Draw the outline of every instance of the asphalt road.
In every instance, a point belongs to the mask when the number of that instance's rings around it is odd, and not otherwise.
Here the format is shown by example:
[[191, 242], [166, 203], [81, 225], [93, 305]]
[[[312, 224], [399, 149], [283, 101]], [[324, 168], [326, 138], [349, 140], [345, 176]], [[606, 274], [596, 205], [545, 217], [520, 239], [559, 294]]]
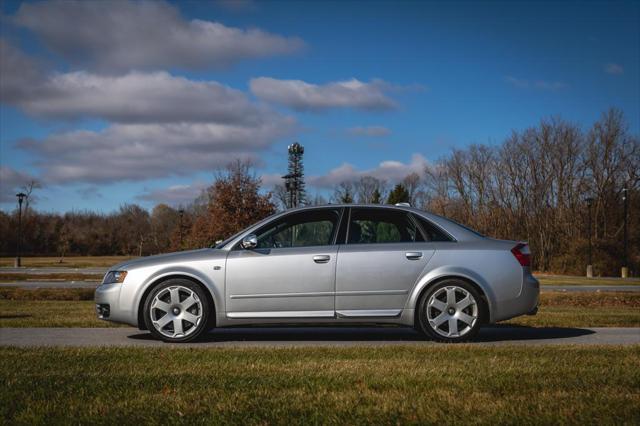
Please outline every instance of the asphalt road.
[[[31, 289], [42, 288], [95, 288], [99, 283], [95, 281], [38, 281], [31, 280], [27, 281], [20, 281], [4, 282], [0, 283], [0, 287], [15, 287]], [[541, 287], [542, 292], [549, 291], [584, 292], [640, 292], [640, 285], [604, 286], [575, 286], [571, 285], [557, 286], [546, 285]]]
[[[214, 330], [196, 343], [184, 344], [167, 344], [154, 339], [149, 333], [130, 328], [0, 328], [0, 346], [35, 347], [39, 346], [74, 347], [121, 347], [125, 346], [144, 347], [200, 347], [204, 348], [219, 347], [292, 347], [329, 346], [333, 347], [414, 345], [423, 346], [447, 346], [424, 340], [411, 328], [373, 327], [290, 327], [288, 328], [235, 328]], [[500, 326], [482, 328], [478, 341], [471, 343], [472, 346], [517, 345], [531, 346], [569, 344], [588, 345], [633, 345], [640, 344], [640, 328], [543, 328]]]

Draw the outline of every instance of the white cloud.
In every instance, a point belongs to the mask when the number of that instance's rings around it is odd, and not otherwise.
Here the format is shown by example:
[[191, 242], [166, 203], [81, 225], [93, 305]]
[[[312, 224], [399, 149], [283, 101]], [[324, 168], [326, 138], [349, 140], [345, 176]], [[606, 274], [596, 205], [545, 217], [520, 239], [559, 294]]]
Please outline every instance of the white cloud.
[[293, 122], [289, 119], [282, 119], [253, 126], [201, 123], [135, 124], [115, 124], [101, 131], [80, 130], [50, 135], [42, 140], [24, 140], [18, 143], [19, 147], [35, 155], [45, 181], [54, 183], [83, 182], [90, 183], [141, 180], [177, 175], [186, 175], [197, 171], [210, 170], [227, 164], [234, 159], [257, 159], [257, 153], [268, 147], [274, 140], [291, 132]]
[[620, 75], [624, 73], [624, 69], [621, 65], [614, 63], [609, 63], [605, 65], [604, 70], [606, 73], [614, 75]]
[[273, 119], [275, 114], [267, 108], [251, 102], [243, 92], [228, 87], [214, 81], [194, 81], [171, 75], [166, 72], [143, 73], [131, 72], [121, 76], [106, 76], [80, 72], [73, 72], [64, 74], [53, 74], [40, 81], [26, 81], [14, 80], [7, 101], [18, 106], [26, 112], [37, 116], [66, 119], [73, 118], [94, 117], [121, 123], [148, 122], [205, 122], [254, 124]]
[[566, 83], [559, 81], [533, 80], [524, 79], [518, 78], [511, 76], [506, 76], [505, 79], [508, 83], [516, 87], [523, 89], [535, 89], [540, 90], [555, 91], [563, 89], [567, 87]]
[[37, 179], [29, 173], [19, 171], [7, 166], [0, 166], [0, 203], [9, 203], [18, 201], [15, 194], [24, 186]]
[[229, 27], [217, 22], [196, 19], [187, 21], [175, 7], [163, 1], [87, 1], [55, 0], [22, 4], [13, 18], [13, 22], [34, 32], [48, 48], [70, 61], [104, 72], [168, 68], [197, 69], [228, 66], [245, 59], [293, 53], [304, 47], [302, 39], [273, 34], [257, 29], [244, 29]]
[[207, 185], [204, 181], [196, 181], [190, 184], [182, 184], [172, 185], [166, 188], [153, 189], [151, 190], [148, 189], [136, 198], [146, 201], [150, 201], [156, 204], [161, 203], [165, 203], [172, 206], [185, 205], [192, 202], [206, 189]]
[[260, 77], [250, 80], [250, 88], [253, 94], [266, 101], [287, 106], [296, 110], [305, 111], [314, 111], [332, 108], [352, 108], [366, 110], [382, 110], [395, 108], [397, 103], [386, 94], [394, 88], [384, 81], [375, 79], [368, 83], [353, 79], [345, 81], [332, 82], [322, 85], [313, 84], [298, 80], [282, 80], [266, 77]]
[[381, 126], [369, 126], [361, 127], [363, 126], [358, 126], [347, 129], [347, 134], [354, 136], [379, 137], [390, 136], [391, 132], [388, 128]]
[[399, 182], [408, 175], [415, 172], [422, 175], [426, 166], [429, 164], [426, 158], [419, 154], [413, 154], [409, 163], [404, 163], [399, 161], [389, 160], [381, 162], [377, 167], [366, 170], [359, 170], [354, 166], [345, 162], [340, 166], [329, 171], [326, 175], [309, 177], [307, 181], [310, 185], [321, 188], [330, 188], [342, 182], [352, 182], [357, 180], [364, 176], [372, 176], [378, 179], [393, 183]]
[[283, 185], [284, 181], [282, 178], [282, 176], [287, 173], [273, 173], [269, 174], [262, 174], [260, 178], [261, 180], [263, 190], [264, 189], [268, 189], [273, 187], [278, 184]]

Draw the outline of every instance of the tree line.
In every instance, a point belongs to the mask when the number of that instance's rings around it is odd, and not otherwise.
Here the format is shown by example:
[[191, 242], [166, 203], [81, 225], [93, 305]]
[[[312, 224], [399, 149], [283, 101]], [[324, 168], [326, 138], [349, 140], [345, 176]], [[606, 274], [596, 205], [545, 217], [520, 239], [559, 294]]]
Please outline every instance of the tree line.
[[[390, 183], [370, 175], [337, 184], [326, 200], [322, 195], [306, 196], [308, 204], [344, 203], [391, 204], [402, 202], [448, 217], [492, 237], [529, 241], [533, 254], [534, 268], [544, 271], [582, 274], [587, 263], [589, 240], [591, 234], [594, 273], [605, 275], [617, 275], [623, 262], [623, 192], [626, 187], [628, 200], [629, 268], [637, 275], [640, 263], [640, 145], [638, 136], [630, 134], [621, 110], [610, 109], [587, 130], [560, 118], [545, 119], [535, 126], [511, 134], [503, 143], [496, 145], [479, 144], [455, 150], [426, 167], [422, 174], [411, 173], [400, 182]], [[250, 164], [235, 162], [217, 173], [213, 183], [192, 203], [179, 209], [161, 203], [149, 211], [135, 204], [125, 204], [116, 212], [103, 214], [87, 211], [70, 212], [62, 214], [38, 212], [30, 205], [23, 212], [23, 252], [28, 255], [145, 255], [208, 246], [277, 211], [286, 208], [288, 197], [284, 187], [278, 185], [271, 191], [264, 191]], [[0, 212], [0, 250], [6, 257], [14, 254], [17, 235], [17, 212]], [[591, 210], [591, 232], [587, 229]]]

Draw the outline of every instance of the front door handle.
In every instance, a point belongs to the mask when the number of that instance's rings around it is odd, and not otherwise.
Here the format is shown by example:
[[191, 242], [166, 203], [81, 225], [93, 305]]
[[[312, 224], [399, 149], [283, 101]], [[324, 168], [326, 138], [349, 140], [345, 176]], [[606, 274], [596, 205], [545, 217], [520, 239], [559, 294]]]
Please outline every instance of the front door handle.
[[418, 260], [422, 258], [422, 252], [406, 252], [405, 256], [406, 256], [407, 259], [412, 260]]
[[330, 256], [328, 255], [316, 255], [313, 257], [313, 261], [316, 263], [325, 263], [329, 262], [330, 258]]

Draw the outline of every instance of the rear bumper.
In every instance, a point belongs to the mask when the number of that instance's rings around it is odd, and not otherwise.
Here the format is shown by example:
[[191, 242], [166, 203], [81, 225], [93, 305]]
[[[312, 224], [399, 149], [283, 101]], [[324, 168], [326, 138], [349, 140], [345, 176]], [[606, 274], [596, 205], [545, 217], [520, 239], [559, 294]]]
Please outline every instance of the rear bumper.
[[540, 284], [530, 273], [526, 272], [523, 277], [522, 289], [518, 297], [508, 300], [498, 302], [498, 308], [494, 320], [494, 322], [505, 320], [522, 315], [535, 315], [539, 304]]

